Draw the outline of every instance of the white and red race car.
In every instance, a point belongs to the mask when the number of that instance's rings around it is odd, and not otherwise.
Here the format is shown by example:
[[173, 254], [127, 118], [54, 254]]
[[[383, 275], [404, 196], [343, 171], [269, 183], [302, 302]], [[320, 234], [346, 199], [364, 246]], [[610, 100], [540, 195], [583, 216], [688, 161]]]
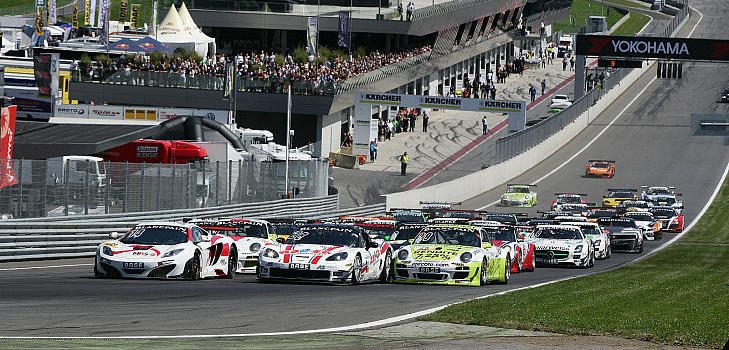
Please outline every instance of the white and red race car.
[[387, 284], [391, 279], [392, 249], [387, 242], [378, 240], [373, 241], [364, 229], [352, 225], [334, 224], [306, 225], [290, 235], [287, 240], [279, 245], [265, 248], [260, 253], [257, 274], [258, 280], [265, 281], [277, 279], [286, 280], [302, 280], [356, 284], [368, 281], [379, 281]]
[[516, 273], [524, 271], [533, 272], [535, 268], [534, 256], [535, 248], [534, 244], [527, 242], [518, 235], [515, 228], [509, 225], [504, 225], [497, 222], [489, 221], [473, 221], [468, 224], [475, 226], [482, 227], [488, 235], [488, 240], [492, 244], [507, 252], [511, 259], [510, 264], [512, 273]]
[[584, 194], [570, 193], [555, 193], [556, 198], [551, 202], [550, 210], [552, 211], [557, 210], [559, 205], [566, 204], [586, 204], [586, 201], [582, 198], [588, 195]]
[[650, 212], [653, 214], [654, 218], [661, 220], [661, 230], [665, 232], [673, 232], [678, 233], [683, 232], [684, 228], [684, 215], [681, 209], [679, 209], [669, 206], [655, 206], [650, 209]]
[[268, 222], [264, 220], [242, 219], [237, 218], [235, 219], [204, 219], [189, 221], [199, 226], [214, 235], [220, 235], [227, 236], [234, 240], [240, 248], [238, 251], [238, 265], [237, 272], [242, 273], [255, 273], [258, 263], [259, 253], [261, 249], [278, 244], [272, 239], [275, 234], [273, 226]]
[[203, 229], [191, 223], [157, 222], [138, 224], [122, 236], [115, 232], [109, 235], [113, 240], [100, 244], [97, 249], [94, 267], [94, 277], [131, 278], [184, 278], [192, 280], [209, 277], [217, 277], [234, 278], [236, 271], [238, 246], [230, 237], [216, 235], [211, 235]]

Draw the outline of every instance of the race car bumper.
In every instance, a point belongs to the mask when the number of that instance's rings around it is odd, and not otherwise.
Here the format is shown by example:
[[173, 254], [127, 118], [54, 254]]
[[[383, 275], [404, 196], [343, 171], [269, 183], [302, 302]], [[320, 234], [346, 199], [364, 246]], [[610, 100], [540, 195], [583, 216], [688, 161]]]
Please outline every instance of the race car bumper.
[[[442, 285], [481, 286], [481, 262], [477, 261], [466, 263], [434, 261], [403, 261], [395, 260], [393, 263], [393, 283], [429, 284]], [[490, 260], [487, 267], [488, 281], [504, 281], [504, 273], [507, 263], [505, 258], [495, 258]]]
[[629, 237], [624, 238], [619, 236], [612, 236], [611, 241], [612, 251], [619, 251], [636, 252], [640, 250], [640, 243], [638, 239], [634, 237], [627, 238]]
[[539, 265], [552, 265], [575, 266], [582, 266], [586, 265], [589, 259], [589, 255], [575, 254], [568, 250], [557, 250], [535, 249], [535, 262]]
[[255, 273], [258, 265], [258, 260], [259, 256], [258, 253], [244, 253], [239, 254], [238, 268], [237, 273]]
[[500, 206], [507, 207], [531, 207], [531, 205], [528, 200], [517, 200], [501, 199], [499, 203]]
[[96, 266], [96, 271], [103, 276], [115, 278], [130, 278], [134, 279], [151, 278], [159, 279], [168, 278], [183, 278], [185, 271], [186, 260], [182, 259], [161, 259], [141, 261], [131, 261], [119, 260], [97, 255], [95, 262]]
[[262, 280], [292, 280], [313, 281], [339, 283], [347, 282], [351, 280], [352, 270], [351, 264], [334, 264], [330, 265], [324, 264], [303, 264], [291, 263], [269, 262], [261, 262], [261, 266], [258, 267], [258, 278]]

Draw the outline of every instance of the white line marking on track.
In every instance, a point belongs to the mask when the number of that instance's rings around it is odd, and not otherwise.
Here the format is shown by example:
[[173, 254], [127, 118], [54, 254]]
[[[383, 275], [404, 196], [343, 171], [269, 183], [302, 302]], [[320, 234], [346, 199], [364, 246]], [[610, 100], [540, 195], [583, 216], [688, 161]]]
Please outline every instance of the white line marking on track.
[[0, 271], [9, 271], [30, 270], [42, 269], [57, 268], [74, 267], [85, 266], [92, 266], [94, 265], [90, 263], [86, 263], [84, 264], [71, 264], [61, 265], [39, 266], [22, 267], [4, 268], [0, 268]]
[[[379, 327], [410, 320], [422, 316], [439, 311], [448, 306], [458, 304], [463, 302], [458, 302], [431, 308], [424, 310], [403, 315], [365, 323], [347, 326], [308, 330], [296, 331], [238, 334], [198, 335], [176, 336], [119, 336], [97, 337], [6, 337], [0, 336], [0, 339], [181, 339], [235, 337], [277, 336], [343, 332], [361, 330]], [[665, 248], [693, 228], [696, 222], [704, 215], [719, 192], [722, 185], [729, 173], [729, 165], [728, 163], [718, 183], [709, 200], [697, 216], [682, 233], [678, 235], [668, 242], [643, 256], [628, 263], [631, 264], [641, 260]], [[516, 291], [531, 289], [541, 287], [547, 285], [577, 278], [584, 277], [583, 276], [572, 276], [528, 286], [512, 289], [505, 291], [485, 295], [468, 300], [477, 300], [507, 294]], [[701, 16], [692, 30], [688, 35], [691, 36], [703, 17], [700, 11], [693, 9]]]

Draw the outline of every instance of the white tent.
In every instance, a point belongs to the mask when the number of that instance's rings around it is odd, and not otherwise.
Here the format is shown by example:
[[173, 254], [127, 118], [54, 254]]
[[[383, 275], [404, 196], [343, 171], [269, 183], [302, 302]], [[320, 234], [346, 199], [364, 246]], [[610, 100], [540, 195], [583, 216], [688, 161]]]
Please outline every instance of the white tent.
[[[156, 40], [157, 40], [165, 44], [172, 49], [182, 48], [189, 51], [196, 50], [195, 40], [183, 27], [182, 21], [174, 5], [172, 5], [169, 11], [158, 27]], [[197, 52], [201, 55], [204, 55], [204, 53]]]
[[12, 41], [8, 40], [3, 34], [2, 39], [2, 49], [0, 49], [0, 53], [4, 53], [11, 50], [15, 50], [15, 48], [16, 44]]
[[196, 51], [203, 56], [207, 56], [199, 52], [205, 50], [206, 53], [211, 56], [215, 55], [216, 48], [215, 45], [215, 39], [208, 36], [201, 31], [194, 21], [187, 8], [184, 2], [183, 2], [179, 9], [178, 13], [182, 21], [182, 25], [184, 30], [190, 33], [190, 34], [194, 39], [196, 43]]

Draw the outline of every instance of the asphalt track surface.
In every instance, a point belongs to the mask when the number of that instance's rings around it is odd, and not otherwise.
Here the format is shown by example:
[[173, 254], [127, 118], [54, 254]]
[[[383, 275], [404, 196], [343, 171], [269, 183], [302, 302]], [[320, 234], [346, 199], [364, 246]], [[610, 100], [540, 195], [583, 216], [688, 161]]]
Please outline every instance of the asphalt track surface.
[[[92, 278], [91, 259], [84, 259], [6, 264], [0, 265], [0, 336], [133, 336], [242, 334], [304, 330], [353, 325], [401, 315], [487, 294], [572, 276], [582, 275], [618, 266], [634, 259], [637, 255], [615, 253], [611, 259], [597, 262], [593, 269], [541, 268], [532, 273], [515, 274], [508, 286], [458, 287], [372, 284], [357, 286], [338, 286], [307, 284], [259, 284], [249, 275], [234, 280], [174, 281], [97, 280]], [[518, 179], [527, 182], [539, 180], [540, 205], [546, 206], [553, 191], [587, 192], [594, 201], [609, 187], [666, 184], [678, 186], [684, 195], [687, 221], [692, 221], [711, 195], [729, 161], [726, 138], [691, 136], [689, 122], [691, 112], [728, 112], [729, 106], [715, 103], [719, 91], [729, 79], [725, 64], [703, 63], [684, 65], [684, 79], [677, 81], [653, 81], [654, 74], [648, 74], [635, 84], [575, 140]], [[723, 14], [729, 9], [729, 3], [723, 0], [691, 1], [705, 15], [693, 37], [729, 38]], [[581, 178], [582, 162], [589, 158], [610, 158], [618, 161], [617, 176], [611, 180]], [[491, 191], [468, 201], [467, 206], [485, 207], [498, 198], [500, 191]], [[549, 176], [544, 177], [582, 148], [613, 120], [613, 124], [588, 148]], [[651, 251], [674, 236], [668, 233], [662, 241], [647, 242], [645, 251]], [[67, 265], [63, 267], [15, 270], [16, 267]], [[686, 26], [689, 30], [699, 18], [693, 16]], [[635, 97], [634, 101], [618, 119], [614, 119]]]

